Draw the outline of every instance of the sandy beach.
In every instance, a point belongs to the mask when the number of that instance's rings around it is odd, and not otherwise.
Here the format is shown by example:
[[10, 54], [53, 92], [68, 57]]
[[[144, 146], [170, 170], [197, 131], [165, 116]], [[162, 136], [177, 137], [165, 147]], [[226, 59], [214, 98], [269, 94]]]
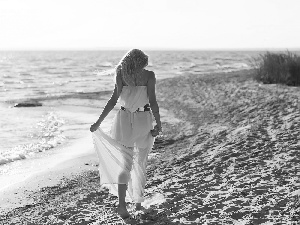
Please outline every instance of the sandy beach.
[[[238, 72], [214, 74], [182, 76], [157, 81], [157, 97], [161, 110], [164, 132], [162, 137], [157, 138], [153, 150], [149, 156], [147, 169], [146, 200], [143, 205], [147, 210], [143, 212], [135, 212], [133, 203], [128, 203], [129, 212], [133, 215], [136, 224], [269, 224], [300, 224], [300, 154], [300, 88], [280, 85], [268, 85], [259, 83], [253, 80], [253, 71], [247, 70]], [[24, 181], [13, 185], [0, 193], [0, 224], [126, 224], [115, 212], [117, 197], [109, 194], [108, 190], [99, 188], [99, 177], [97, 167], [98, 160], [92, 146], [92, 140], [88, 131], [89, 125], [98, 116], [99, 108], [86, 107], [82, 112], [89, 113], [83, 124], [87, 129], [79, 143], [75, 144], [78, 149], [76, 156], [67, 157], [46, 169], [34, 174]], [[98, 96], [96, 92], [93, 96], [81, 96], [93, 102], [100, 98], [98, 106], [104, 103], [110, 94]], [[114, 112], [112, 112], [105, 125], [107, 129]]]

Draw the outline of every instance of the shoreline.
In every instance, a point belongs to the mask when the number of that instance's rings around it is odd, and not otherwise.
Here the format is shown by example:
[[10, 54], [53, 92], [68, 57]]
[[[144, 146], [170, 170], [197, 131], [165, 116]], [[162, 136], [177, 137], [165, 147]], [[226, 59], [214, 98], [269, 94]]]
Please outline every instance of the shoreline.
[[1, 208], [0, 206], [1, 213], [4, 213], [10, 211], [19, 207], [23, 207], [30, 204], [32, 200], [28, 199], [29, 195], [43, 188], [52, 187], [58, 186], [62, 179], [68, 178], [69, 179], [75, 175], [90, 170], [97, 164], [96, 155], [92, 153], [87, 153], [68, 159], [66, 159], [42, 171], [36, 172], [32, 174], [24, 180], [20, 182], [10, 185], [9, 189], [1, 190], [0, 196], [1, 202]]
[[[103, 91], [79, 97], [78, 100], [74, 99], [72, 95], [71, 98], [51, 99], [43, 99], [43, 107], [23, 108], [11, 108], [7, 102], [6, 107], [9, 107], [10, 113], [18, 115], [25, 111], [22, 116], [18, 117], [17, 121], [26, 120], [26, 115], [30, 118], [27, 120], [36, 125], [33, 125], [26, 121], [25, 126], [17, 127], [22, 129], [21, 131], [23, 136], [27, 135], [29, 140], [27, 142], [21, 139], [22, 142], [7, 149], [7, 156], [0, 159], [0, 166], [6, 166], [12, 163], [19, 162], [29, 159], [39, 158], [43, 154], [51, 153], [71, 142], [88, 134], [89, 125], [93, 122], [93, 118], [103, 106], [108, 96], [106, 91]], [[12, 150], [15, 148], [20, 148], [15, 155]], [[32, 148], [32, 151], [27, 150], [27, 148]], [[90, 115], [90, 120], [86, 115]], [[29, 126], [26, 131], [26, 126]], [[48, 141], [48, 136], [50, 137]]]
[[[295, 88], [277, 85], [262, 85], [252, 80], [250, 71], [223, 74], [196, 75], [167, 79], [157, 82], [157, 94], [162, 113], [164, 136], [157, 139], [148, 161], [145, 194], [146, 200], [143, 205], [152, 210], [150, 213], [135, 214], [133, 203], [128, 203], [129, 211], [140, 224], [210, 224], [223, 223], [264, 224], [291, 223], [300, 219], [300, 210], [296, 203], [299, 199], [300, 178], [299, 155], [300, 143], [297, 138], [300, 133], [300, 88]], [[70, 171], [73, 164], [78, 171], [70, 176], [66, 176], [55, 185], [41, 188], [28, 194], [24, 192], [19, 194], [27, 197], [27, 204], [5, 212], [0, 212], [0, 222], [29, 221], [33, 224], [105, 224], [114, 223], [125, 224], [115, 213], [117, 197], [110, 195], [107, 190], [99, 188], [99, 179], [95, 161], [89, 161], [92, 155], [74, 159], [71, 164], [63, 164], [62, 170]]]
[[[67, 141], [55, 147], [43, 152], [37, 153], [30, 157], [22, 160], [17, 160], [6, 164], [0, 165], [3, 172], [0, 178], [0, 183], [5, 185], [0, 187], [0, 199], [8, 195], [13, 196], [10, 194], [20, 186], [25, 186], [41, 174], [47, 173], [47, 170], [51, 171], [55, 169], [56, 166], [60, 167], [65, 162], [71, 166], [72, 166], [72, 160], [88, 155], [92, 155], [95, 153], [93, 147], [92, 138], [89, 130], [89, 126], [96, 117], [96, 113], [95, 112], [100, 110], [95, 106], [100, 106], [104, 104], [106, 98], [100, 98], [94, 107], [70, 105], [68, 103], [68, 99], [62, 104], [53, 108], [50, 110], [59, 113], [68, 123], [63, 127], [63, 131], [67, 138], [70, 137]], [[106, 132], [110, 128], [110, 124], [115, 112], [114, 109], [101, 126]], [[53, 102], [44, 101], [45, 107], [50, 109], [53, 105]], [[7, 206], [1, 200], [0, 209]], [[56, 179], [56, 183], [58, 183], [60, 179]], [[91, 115], [90, 117], [86, 115]]]

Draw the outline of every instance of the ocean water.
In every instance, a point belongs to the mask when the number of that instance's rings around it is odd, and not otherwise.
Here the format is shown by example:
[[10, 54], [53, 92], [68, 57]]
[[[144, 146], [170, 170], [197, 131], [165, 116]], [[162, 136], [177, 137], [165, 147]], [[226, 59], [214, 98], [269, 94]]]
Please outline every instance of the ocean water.
[[[39, 153], [47, 151], [57, 147], [64, 143], [72, 142], [80, 136], [80, 132], [83, 128], [82, 122], [78, 116], [70, 116], [73, 112], [60, 110], [65, 106], [88, 107], [95, 107], [95, 101], [90, 101], [76, 97], [79, 94], [106, 93], [112, 90], [114, 86], [113, 79], [113, 69], [126, 51], [57, 51], [41, 52], [28, 51], [26, 52], [0, 52], [0, 170], [2, 165], [19, 160], [23, 160], [34, 157]], [[149, 56], [149, 64], [147, 69], [152, 70], [156, 73], [157, 79], [161, 79], [188, 74], [197, 74], [221, 72], [227, 72], [251, 69], [251, 60], [261, 52], [251, 51], [145, 51]], [[20, 108], [12, 107], [17, 103], [22, 102], [35, 100], [42, 103], [43, 107], [28, 107]]]

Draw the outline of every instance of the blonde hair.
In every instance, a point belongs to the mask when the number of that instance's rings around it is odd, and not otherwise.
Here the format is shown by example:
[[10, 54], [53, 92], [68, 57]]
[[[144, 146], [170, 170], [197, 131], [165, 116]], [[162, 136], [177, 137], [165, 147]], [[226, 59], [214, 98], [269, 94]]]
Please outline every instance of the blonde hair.
[[137, 86], [136, 81], [140, 71], [145, 68], [148, 64], [148, 56], [142, 51], [138, 49], [132, 49], [126, 53], [117, 65], [115, 69], [116, 74], [116, 78], [117, 76], [122, 77], [122, 78], [126, 85], [131, 86]]

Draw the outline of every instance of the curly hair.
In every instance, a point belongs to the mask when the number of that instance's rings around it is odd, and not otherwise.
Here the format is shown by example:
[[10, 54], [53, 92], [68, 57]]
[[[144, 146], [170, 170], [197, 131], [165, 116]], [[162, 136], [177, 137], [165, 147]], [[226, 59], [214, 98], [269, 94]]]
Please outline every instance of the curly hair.
[[148, 64], [148, 56], [142, 51], [138, 49], [132, 49], [126, 53], [117, 65], [115, 69], [116, 69], [116, 75], [122, 77], [126, 85], [131, 86], [137, 86], [136, 81], [140, 71], [145, 68]]

